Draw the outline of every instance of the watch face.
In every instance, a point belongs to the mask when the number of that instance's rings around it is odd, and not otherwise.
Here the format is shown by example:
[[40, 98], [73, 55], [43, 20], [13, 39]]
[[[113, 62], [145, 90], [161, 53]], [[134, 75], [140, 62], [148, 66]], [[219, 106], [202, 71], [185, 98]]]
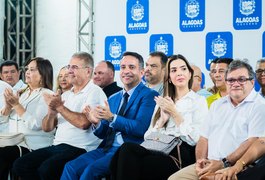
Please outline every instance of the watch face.
[[225, 158], [223, 158], [222, 161], [224, 165], [225, 168], [228, 167], [232, 166], [231, 165], [229, 161]]

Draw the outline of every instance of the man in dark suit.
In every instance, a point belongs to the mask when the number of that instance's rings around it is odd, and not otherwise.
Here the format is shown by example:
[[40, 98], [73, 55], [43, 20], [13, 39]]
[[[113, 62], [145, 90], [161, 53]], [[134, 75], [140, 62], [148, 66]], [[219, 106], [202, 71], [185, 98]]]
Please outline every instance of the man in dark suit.
[[87, 107], [85, 110], [88, 117], [94, 125], [94, 134], [104, 140], [97, 149], [89, 152], [80, 156], [76, 159], [67, 163], [65, 166], [63, 174], [61, 178], [62, 180], [69, 179], [97, 179], [110, 174], [109, 165], [112, 157], [119, 147], [125, 142], [130, 142], [141, 143], [143, 140], [143, 135], [149, 126], [155, 105], [154, 97], [159, 95], [157, 92], [148, 88], [142, 84], [141, 80], [144, 70], [144, 64], [142, 56], [134, 52], [125, 52], [120, 63], [120, 76], [121, 80], [124, 85], [124, 89], [118, 93], [109, 98], [108, 102], [105, 102], [105, 106]]

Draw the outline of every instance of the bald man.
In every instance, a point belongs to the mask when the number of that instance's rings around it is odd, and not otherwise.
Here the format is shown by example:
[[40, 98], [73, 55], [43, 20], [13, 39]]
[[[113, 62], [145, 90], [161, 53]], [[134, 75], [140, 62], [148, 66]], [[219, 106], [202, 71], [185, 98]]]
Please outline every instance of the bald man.
[[207, 97], [212, 95], [212, 93], [211, 93], [205, 89], [203, 89], [201, 88], [202, 78], [202, 74], [201, 70], [198, 66], [194, 65], [191, 66], [194, 71], [193, 80], [192, 88], [191, 89], [198, 94], [202, 96]]
[[115, 73], [113, 64], [111, 62], [107, 61], [100, 61], [95, 68], [94, 72], [93, 81], [94, 83], [102, 88], [107, 97], [111, 96], [113, 94], [121, 90], [122, 90], [122, 88], [118, 86], [116, 82], [114, 82], [114, 77]]

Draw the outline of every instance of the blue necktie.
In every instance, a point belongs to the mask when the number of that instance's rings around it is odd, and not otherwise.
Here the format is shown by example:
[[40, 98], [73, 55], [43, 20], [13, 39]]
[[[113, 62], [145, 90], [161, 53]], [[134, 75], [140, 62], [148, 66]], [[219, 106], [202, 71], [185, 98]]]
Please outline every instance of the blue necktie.
[[[109, 150], [111, 148], [114, 141], [116, 132], [115, 131], [112, 127], [109, 127], [107, 132], [106, 143], [104, 147], [103, 148], [103, 149], [105, 152]], [[118, 113], [118, 115], [119, 115], [123, 116], [124, 114], [124, 112], [126, 108], [128, 101], [129, 94], [126, 91], [125, 94], [123, 96], [123, 102], [121, 107]]]

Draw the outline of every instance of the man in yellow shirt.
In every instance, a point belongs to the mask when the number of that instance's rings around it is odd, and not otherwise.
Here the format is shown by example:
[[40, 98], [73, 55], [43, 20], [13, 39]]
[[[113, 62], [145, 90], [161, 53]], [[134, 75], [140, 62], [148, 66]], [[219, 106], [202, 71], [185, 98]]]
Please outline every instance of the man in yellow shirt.
[[222, 97], [227, 95], [227, 93], [225, 81], [225, 73], [227, 69], [229, 64], [234, 60], [230, 58], [221, 58], [217, 60], [215, 70], [213, 73], [213, 77], [215, 81], [215, 84], [218, 90], [217, 93], [210, 96], [207, 99], [208, 108], [210, 108], [210, 105], [216, 100]]

